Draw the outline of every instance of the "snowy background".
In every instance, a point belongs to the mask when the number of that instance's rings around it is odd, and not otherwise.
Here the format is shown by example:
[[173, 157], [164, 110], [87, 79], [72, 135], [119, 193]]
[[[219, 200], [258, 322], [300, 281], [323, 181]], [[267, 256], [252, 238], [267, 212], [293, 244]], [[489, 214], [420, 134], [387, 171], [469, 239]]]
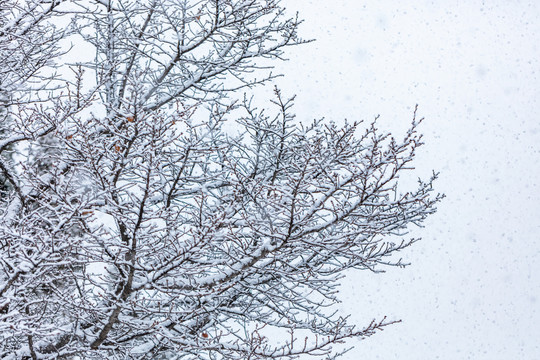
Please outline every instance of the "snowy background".
[[296, 113], [300, 119], [326, 118], [336, 120], [372, 120], [377, 114], [381, 115], [380, 127], [398, 134], [409, 125], [414, 105], [419, 104], [419, 115], [427, 118], [422, 127], [426, 143], [418, 157], [416, 175], [427, 178], [432, 169], [442, 172], [436, 188], [447, 196], [425, 228], [418, 232], [424, 239], [401, 255], [413, 265], [403, 269], [390, 269], [386, 274], [356, 273], [344, 283], [342, 311], [353, 314], [353, 320], [361, 324], [385, 315], [404, 321], [364, 341], [350, 342], [357, 347], [343, 359], [540, 359], [540, 237], [540, 164], [540, 78], [540, 1], [354, 1], [294, 0], [287, 4], [289, 10], [298, 10], [305, 21], [300, 31], [304, 38], [317, 38], [316, 42], [288, 51], [289, 62], [277, 66], [287, 77], [277, 82], [286, 94], [297, 94]]

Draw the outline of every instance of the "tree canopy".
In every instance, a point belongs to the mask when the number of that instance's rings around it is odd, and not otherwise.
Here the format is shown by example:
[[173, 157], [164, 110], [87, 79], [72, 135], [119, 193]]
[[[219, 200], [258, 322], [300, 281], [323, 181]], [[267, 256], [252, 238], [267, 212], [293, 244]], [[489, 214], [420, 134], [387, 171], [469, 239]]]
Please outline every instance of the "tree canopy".
[[[392, 322], [382, 319], [357, 328], [330, 309], [339, 299], [337, 288], [346, 269], [378, 270], [380, 265], [402, 265], [389, 256], [417, 241], [402, 238], [410, 225], [421, 225], [442, 197], [431, 192], [435, 175], [404, 194], [397, 189], [399, 174], [411, 169], [416, 150], [422, 143], [415, 110], [410, 129], [400, 138], [378, 131], [376, 122], [339, 125], [323, 121], [299, 121], [293, 114], [293, 100], [277, 90], [265, 109], [255, 108], [249, 95], [238, 101], [228, 95], [271, 81], [275, 77], [259, 60], [281, 58], [285, 47], [305, 43], [298, 35], [299, 18], [288, 17], [279, 0], [174, 0], [90, 1], [0, 0], [0, 78], [1, 82], [0, 179], [0, 359], [292, 359], [305, 356], [338, 356], [331, 346], [352, 337], [366, 337]], [[76, 52], [93, 51], [92, 60], [79, 59]], [[225, 131], [224, 125], [234, 121], [236, 132]]]

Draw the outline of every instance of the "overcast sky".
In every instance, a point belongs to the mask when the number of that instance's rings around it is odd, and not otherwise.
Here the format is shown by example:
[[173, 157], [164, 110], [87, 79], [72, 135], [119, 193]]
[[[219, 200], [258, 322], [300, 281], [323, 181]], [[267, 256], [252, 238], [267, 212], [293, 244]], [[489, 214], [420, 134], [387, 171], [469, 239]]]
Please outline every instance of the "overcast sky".
[[432, 169], [442, 172], [436, 188], [447, 195], [439, 210], [418, 233], [425, 239], [401, 255], [413, 264], [405, 269], [392, 269], [384, 274], [356, 273], [348, 279], [343, 291], [343, 311], [352, 313], [354, 320], [362, 324], [385, 315], [404, 322], [364, 341], [350, 342], [357, 347], [343, 358], [352, 360], [363, 359], [536, 359], [540, 357], [540, 237], [540, 192], [538, 178], [540, 174], [540, 78], [540, 2], [503, 0], [477, 1], [359, 1], [295, 0], [287, 2], [289, 9], [298, 10], [305, 21], [301, 30], [304, 38], [317, 38], [316, 42], [288, 51], [290, 61], [277, 67], [287, 76], [278, 82], [285, 94], [298, 94], [296, 110], [299, 119], [315, 118], [369, 120], [380, 113], [382, 128], [399, 133], [409, 125], [415, 103], [419, 104], [419, 114], [427, 119], [422, 127], [426, 143], [417, 160], [417, 175], [427, 177]]

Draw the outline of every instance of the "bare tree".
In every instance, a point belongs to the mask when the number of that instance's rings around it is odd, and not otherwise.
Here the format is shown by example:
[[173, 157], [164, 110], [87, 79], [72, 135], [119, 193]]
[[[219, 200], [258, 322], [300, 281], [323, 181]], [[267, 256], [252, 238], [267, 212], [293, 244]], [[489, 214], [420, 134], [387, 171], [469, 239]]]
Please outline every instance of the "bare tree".
[[[416, 240], [394, 242], [411, 224], [420, 225], [442, 197], [431, 194], [434, 177], [403, 195], [397, 189], [398, 175], [410, 168], [421, 139], [415, 112], [412, 125], [401, 141], [377, 131], [374, 123], [362, 131], [357, 123], [339, 126], [318, 121], [305, 125], [293, 118], [292, 103], [277, 90], [268, 110], [257, 110], [247, 98], [236, 102], [227, 98], [229, 92], [271, 80], [274, 75], [254, 76], [261, 58], [280, 58], [284, 47], [304, 42], [297, 35], [298, 19], [286, 17], [277, 0], [183, 0], [120, 1], [98, 0], [75, 2], [36, 2], [46, 16], [71, 16], [81, 48], [95, 51], [95, 61], [53, 65], [51, 69], [74, 70], [62, 87], [51, 90], [51, 99], [38, 104], [30, 97], [25, 104], [8, 106], [21, 130], [1, 143], [14, 144], [28, 159], [17, 164], [2, 165], [10, 183], [0, 218], [0, 331], [4, 339], [0, 347], [1, 359], [256, 359], [293, 358], [312, 355], [333, 358], [332, 345], [353, 337], [366, 337], [393, 321], [379, 320], [358, 329], [327, 309], [336, 302], [339, 279], [348, 268], [378, 270], [378, 265], [401, 265], [388, 257]], [[20, 99], [26, 89], [12, 85], [9, 96]], [[238, 133], [225, 132], [223, 125], [235, 120]], [[53, 30], [54, 44], [70, 35]], [[32, 23], [29, 31], [51, 23]], [[37, 60], [46, 55], [37, 51]], [[6, 77], [14, 77], [6, 67]]]

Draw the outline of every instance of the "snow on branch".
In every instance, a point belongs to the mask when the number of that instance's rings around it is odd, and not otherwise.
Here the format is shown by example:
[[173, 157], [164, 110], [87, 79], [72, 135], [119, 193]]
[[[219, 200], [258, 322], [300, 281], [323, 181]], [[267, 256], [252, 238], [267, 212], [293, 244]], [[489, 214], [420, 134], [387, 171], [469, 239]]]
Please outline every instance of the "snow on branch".
[[[129, 359], [295, 359], [301, 357], [337, 358], [334, 346], [350, 338], [366, 338], [395, 321], [383, 319], [358, 328], [333, 311], [339, 299], [338, 287], [345, 270], [383, 271], [384, 266], [404, 264], [393, 255], [418, 240], [405, 237], [411, 226], [421, 226], [442, 198], [431, 188], [438, 174], [403, 192], [399, 186], [400, 176], [412, 169], [416, 153], [423, 143], [415, 110], [412, 126], [401, 139], [378, 130], [376, 121], [364, 127], [362, 121], [341, 125], [323, 121], [303, 122], [307, 114], [294, 115], [294, 98], [287, 99], [278, 89], [265, 110], [255, 108], [248, 96], [238, 102], [228, 99], [229, 90], [256, 85], [275, 76], [254, 77], [262, 58], [279, 59], [285, 47], [304, 42], [297, 36], [298, 18], [287, 18], [279, 0], [228, 0], [72, 1], [68, 3], [32, 1], [15, 12], [0, 7], [9, 24], [0, 23], [0, 56], [19, 56], [0, 75], [10, 85], [1, 91], [0, 168], [0, 359], [106, 358]], [[55, 16], [69, 16], [79, 40], [95, 51], [94, 61], [82, 60], [72, 67], [55, 53], [59, 39], [72, 40], [73, 33], [59, 32], [51, 24]], [[30, 90], [22, 79], [48, 83], [46, 78], [31, 70], [57, 71], [54, 91]], [[31, 9], [41, 12], [23, 21]], [[39, 49], [17, 47], [34, 43]]]

